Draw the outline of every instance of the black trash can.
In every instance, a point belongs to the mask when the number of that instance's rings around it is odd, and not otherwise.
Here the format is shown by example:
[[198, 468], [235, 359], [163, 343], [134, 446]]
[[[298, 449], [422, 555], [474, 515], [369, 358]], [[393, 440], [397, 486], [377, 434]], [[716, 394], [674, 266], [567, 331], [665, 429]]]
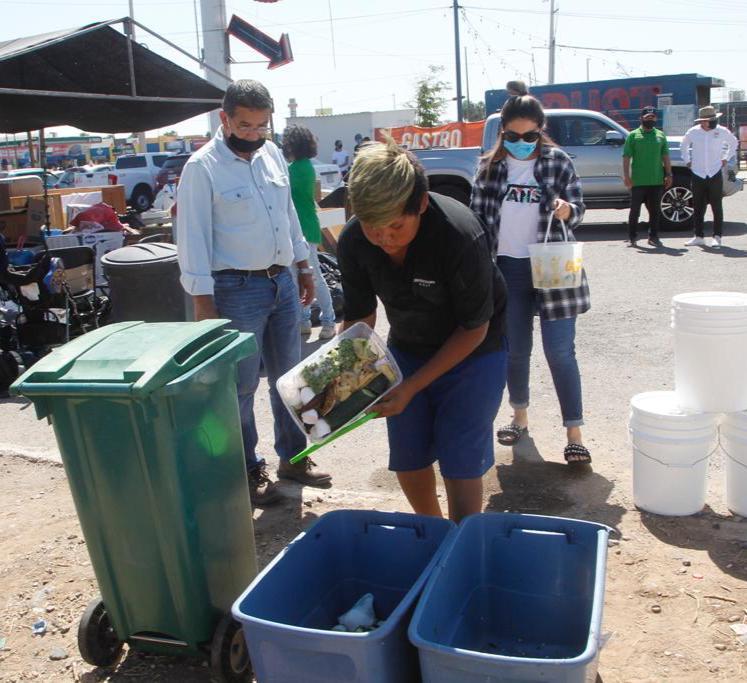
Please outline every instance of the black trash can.
[[182, 322], [192, 319], [187, 304], [187, 298], [180, 282], [180, 270], [177, 258], [177, 248], [175, 244], [155, 242], [126, 246], [108, 253], [102, 259], [103, 268], [109, 282], [113, 321]]

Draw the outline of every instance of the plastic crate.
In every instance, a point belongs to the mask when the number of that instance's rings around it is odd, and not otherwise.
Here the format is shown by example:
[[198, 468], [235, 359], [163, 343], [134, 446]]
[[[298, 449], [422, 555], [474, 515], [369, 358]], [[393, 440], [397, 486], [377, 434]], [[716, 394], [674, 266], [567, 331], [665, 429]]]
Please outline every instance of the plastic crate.
[[448, 542], [418, 604], [409, 629], [410, 640], [419, 650], [423, 683], [525, 683], [544, 680], [556, 683], [582, 683], [595, 680], [603, 609], [608, 527], [595, 523], [543, 516], [489, 513], [470, 516], [463, 521], [455, 536]]
[[[412, 683], [419, 680], [417, 652], [407, 640], [407, 629], [414, 605], [437, 559], [444, 541], [454, 529], [453, 523], [444, 519], [409, 514], [344, 510], [328, 513], [292, 542], [255, 580], [233, 606], [233, 616], [241, 622], [258, 683], [333, 683], [337, 682]], [[367, 633], [352, 633], [332, 631], [338, 620], [364, 593], [373, 593], [377, 618], [386, 620], [379, 628]]]

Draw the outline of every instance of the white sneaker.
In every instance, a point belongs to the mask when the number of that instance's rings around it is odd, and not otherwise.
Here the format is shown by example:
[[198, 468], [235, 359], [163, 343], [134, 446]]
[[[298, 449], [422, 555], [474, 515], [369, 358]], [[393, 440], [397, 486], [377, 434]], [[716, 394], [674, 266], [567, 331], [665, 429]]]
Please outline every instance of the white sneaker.
[[721, 237], [719, 236], [714, 235], [712, 239], [711, 240], [710, 247], [715, 248], [720, 248], [721, 246]]
[[300, 334], [303, 336], [307, 336], [311, 334], [312, 330], [312, 326], [310, 322], [302, 322], [300, 325]]
[[705, 246], [705, 241], [703, 237], [695, 236], [689, 240], [685, 244], [685, 246]]
[[328, 325], [323, 325], [320, 331], [318, 338], [322, 340], [330, 339], [336, 336], [336, 328], [334, 324]]

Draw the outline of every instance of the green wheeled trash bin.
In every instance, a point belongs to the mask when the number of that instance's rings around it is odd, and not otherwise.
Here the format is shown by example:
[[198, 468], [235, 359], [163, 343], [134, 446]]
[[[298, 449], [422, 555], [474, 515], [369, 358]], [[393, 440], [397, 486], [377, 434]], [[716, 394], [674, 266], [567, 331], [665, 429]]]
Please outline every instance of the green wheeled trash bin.
[[237, 361], [257, 351], [254, 336], [226, 329], [226, 319], [193, 323], [119, 323], [95, 330], [63, 346], [34, 365], [12, 385], [12, 391], [33, 400], [38, 418], [47, 418], [52, 423], [102, 599], [91, 602], [80, 623], [78, 638], [80, 653], [88, 663], [104, 667], [117, 661], [124, 642], [136, 650], [175, 655], [209, 656], [215, 673], [227, 681], [250, 681], [251, 669], [239, 624], [231, 619], [231, 605], [257, 573], [253, 528], [236, 389]]

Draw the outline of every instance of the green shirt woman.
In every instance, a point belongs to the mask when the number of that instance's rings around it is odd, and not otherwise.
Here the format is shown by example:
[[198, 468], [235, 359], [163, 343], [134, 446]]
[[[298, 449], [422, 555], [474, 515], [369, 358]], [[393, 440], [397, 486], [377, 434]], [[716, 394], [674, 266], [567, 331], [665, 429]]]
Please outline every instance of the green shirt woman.
[[[304, 236], [309, 244], [310, 251], [309, 263], [313, 271], [315, 286], [316, 300], [321, 310], [320, 316], [321, 328], [318, 339], [329, 339], [336, 335], [334, 307], [329, 289], [321, 271], [318, 256], [318, 246], [321, 242], [321, 231], [315, 199], [316, 183], [316, 174], [311, 159], [317, 155], [317, 143], [311, 131], [303, 126], [289, 126], [285, 131], [283, 137], [283, 152], [289, 162], [289, 174], [292, 199], [299, 218]], [[300, 332], [303, 336], [311, 334], [311, 306], [302, 307], [302, 312]]]

